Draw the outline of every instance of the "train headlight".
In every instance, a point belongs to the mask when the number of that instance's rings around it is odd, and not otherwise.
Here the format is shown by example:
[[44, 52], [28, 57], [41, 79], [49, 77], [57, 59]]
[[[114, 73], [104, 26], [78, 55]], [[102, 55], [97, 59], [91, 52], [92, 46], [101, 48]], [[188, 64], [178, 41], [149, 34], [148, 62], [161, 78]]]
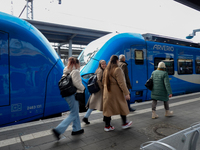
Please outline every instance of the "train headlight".
[[95, 74], [93, 73], [88, 74], [82, 75], [83, 80], [84, 79], [88, 79], [93, 75]]

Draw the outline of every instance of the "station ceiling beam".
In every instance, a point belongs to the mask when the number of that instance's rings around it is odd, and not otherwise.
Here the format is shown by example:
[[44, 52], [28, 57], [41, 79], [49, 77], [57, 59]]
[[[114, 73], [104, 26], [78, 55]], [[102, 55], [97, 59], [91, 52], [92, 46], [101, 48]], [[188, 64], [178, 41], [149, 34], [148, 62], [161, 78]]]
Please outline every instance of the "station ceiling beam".
[[91, 29], [76, 27], [70, 26], [57, 24], [44, 22], [32, 20], [25, 19], [26, 21], [30, 23], [38, 29], [49, 41], [49, 42], [56, 43], [68, 43], [70, 39], [71, 40], [73, 41], [73, 44], [83, 45], [87, 45], [88, 44], [92, 41], [105, 35], [110, 33], [111, 32], [96, 30]]

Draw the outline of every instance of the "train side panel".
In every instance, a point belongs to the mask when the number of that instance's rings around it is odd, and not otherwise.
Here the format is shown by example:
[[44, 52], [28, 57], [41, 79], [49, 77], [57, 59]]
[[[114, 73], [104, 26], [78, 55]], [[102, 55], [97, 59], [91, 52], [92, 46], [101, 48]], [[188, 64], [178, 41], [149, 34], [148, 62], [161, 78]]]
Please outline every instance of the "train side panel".
[[[151, 76], [151, 73], [156, 69], [159, 62], [162, 61], [166, 61], [166, 64], [168, 71], [170, 82], [172, 89], [173, 95], [177, 95], [199, 91], [200, 87], [200, 74], [196, 74], [196, 67], [197, 67], [195, 63], [198, 58], [199, 61], [199, 50], [198, 48], [182, 46], [178, 45], [167, 44], [165, 43], [151, 42], [147, 41], [147, 56], [148, 64], [147, 62], [148, 70], [148, 78], [152, 77]], [[180, 67], [180, 61], [190, 61], [190, 62], [186, 64], [192, 67], [192, 72], [190, 73], [185, 73], [181, 74], [178, 70]], [[152, 93], [148, 90], [147, 96], [147, 100], [151, 100], [150, 94]]]
[[[98, 60], [104, 59], [108, 63], [111, 55], [117, 55], [124, 54], [126, 57], [126, 62], [128, 63], [129, 75], [131, 82], [132, 86], [131, 93], [131, 102], [140, 101], [151, 100], [151, 91], [146, 88], [145, 85], [147, 79], [151, 77], [151, 73], [156, 70], [159, 62], [164, 61], [167, 67], [167, 71], [169, 75], [170, 82], [172, 89], [173, 95], [176, 95], [200, 91], [200, 64], [199, 45], [187, 41], [183, 41], [171, 38], [168, 41], [166, 37], [159, 36], [154, 39], [149, 39], [146, 35], [127, 33], [120, 33], [122, 34], [115, 35], [111, 38], [104, 42], [103, 46], [99, 49], [96, 53], [81, 71], [81, 75], [87, 78], [83, 79], [84, 84], [87, 85], [88, 78], [85, 76], [88, 72], [90, 74], [94, 73], [98, 65]], [[86, 92], [86, 102], [90, 94]], [[156, 38], [160, 38], [160, 42], [156, 41]], [[188, 73], [186, 68], [190, 68]], [[97, 44], [94, 40], [93, 45]], [[183, 69], [183, 72], [179, 71]]]
[[[138, 43], [133, 45], [131, 45], [131, 54], [130, 67], [132, 68], [129, 68], [129, 64], [128, 63], [128, 67], [129, 71], [130, 71], [129, 76], [131, 79], [131, 83], [132, 87], [131, 92], [131, 102], [140, 101], [145, 101], [146, 99], [146, 94], [147, 90], [145, 86], [144, 87], [147, 77], [147, 62], [146, 57], [147, 53], [146, 48], [146, 44], [144, 40], [142, 43]], [[128, 54], [126, 57], [128, 58]], [[126, 62], [130, 63], [128, 62], [130, 61], [128, 61]], [[126, 53], [125, 54], [126, 56]]]
[[[0, 34], [0, 54], [1, 58], [0, 61], [4, 61], [4, 65], [0, 65], [1, 69], [0, 74], [0, 80], [4, 79], [4, 83], [0, 85], [0, 91], [4, 91], [0, 95], [0, 99], [4, 101], [0, 101], [0, 126], [9, 125], [24, 122], [41, 118], [53, 113], [60, 113], [68, 110], [67, 104], [58, 92], [58, 86], [54, 83], [59, 81], [59, 77], [61, 77], [64, 66], [61, 62], [59, 57], [54, 50], [50, 45], [46, 38], [35, 28], [27, 22], [15, 17], [2, 13], [0, 13], [0, 32], [5, 34], [4, 35]], [[46, 96], [50, 93], [48, 88], [47, 90], [47, 86], [53, 86], [50, 88], [55, 90], [50, 94], [54, 95], [54, 100], [57, 105], [49, 105], [47, 104], [53, 100], [48, 98], [52, 96]], [[49, 106], [48, 109], [44, 110], [46, 106]], [[67, 106], [64, 108], [62, 107]]]
[[62, 69], [63, 71], [63, 64], [61, 60], [59, 58], [59, 60], [51, 70], [47, 78], [46, 91], [46, 96], [44, 104], [45, 106], [44, 113], [44, 117], [46, 117], [58, 114], [66, 111], [69, 110], [69, 107], [67, 103], [64, 98], [61, 97], [59, 88], [58, 87], [58, 82], [60, 79], [62, 75], [61, 72]]

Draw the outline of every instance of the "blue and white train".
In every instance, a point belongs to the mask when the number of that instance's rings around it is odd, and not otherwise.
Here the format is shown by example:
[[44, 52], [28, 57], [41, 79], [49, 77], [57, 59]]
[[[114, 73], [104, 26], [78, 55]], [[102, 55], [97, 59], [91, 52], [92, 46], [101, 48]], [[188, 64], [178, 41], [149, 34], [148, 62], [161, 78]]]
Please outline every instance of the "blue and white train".
[[[68, 103], [60, 96], [60, 92], [58, 86], [58, 82], [62, 75], [63, 70], [65, 66], [55, 51], [44, 36], [34, 27], [25, 21], [7, 14], [0, 12], [0, 127], [16, 124], [49, 117], [69, 110]], [[131, 91], [131, 102], [150, 100], [150, 92], [144, 85], [146, 81], [150, 76], [152, 71], [156, 69], [157, 65], [160, 61], [165, 61], [167, 66], [167, 70], [169, 74], [171, 84], [174, 95], [192, 92], [200, 91], [200, 60], [199, 45], [194, 43], [184, 41], [150, 34], [140, 35], [142, 34], [122, 33], [123, 34], [112, 33], [90, 43], [80, 55], [79, 58], [82, 68], [81, 73], [83, 84], [87, 87], [87, 82], [89, 78], [95, 71], [98, 65], [99, 60], [103, 59], [108, 62], [111, 55], [116, 54], [116, 55], [125, 54], [128, 65], [130, 79], [133, 87]], [[85, 94], [85, 102], [86, 104], [89, 96], [90, 95], [86, 87]]]
[[[122, 33], [112, 33], [105, 36], [90, 43], [80, 55], [79, 58], [82, 67], [81, 74], [83, 82], [86, 87], [88, 78], [94, 73], [98, 66], [99, 60], [104, 59], [108, 64], [108, 62], [112, 54], [118, 55], [123, 54], [126, 56], [126, 61], [128, 64], [129, 75], [132, 86], [131, 93], [131, 102], [133, 103], [136, 101], [145, 101], [151, 99], [150, 95], [151, 91], [146, 88], [145, 84], [148, 78], [150, 78], [152, 72], [157, 69], [157, 66], [160, 61], [164, 61], [166, 65], [170, 80], [171, 88], [172, 86], [173, 95], [176, 95], [200, 91], [200, 45], [195, 43], [190, 42], [183, 40], [167, 37], [152, 34], [148, 34]], [[86, 88], [85, 96], [87, 101], [90, 94]]]
[[7, 14], [0, 12], [0, 127], [14, 124], [26, 122], [58, 114], [60, 114], [65, 111], [70, 110], [66, 102], [60, 95], [58, 86], [58, 82], [61, 77], [63, 72], [64, 66], [60, 58], [44, 36], [34, 27], [30, 24], [25, 21]]

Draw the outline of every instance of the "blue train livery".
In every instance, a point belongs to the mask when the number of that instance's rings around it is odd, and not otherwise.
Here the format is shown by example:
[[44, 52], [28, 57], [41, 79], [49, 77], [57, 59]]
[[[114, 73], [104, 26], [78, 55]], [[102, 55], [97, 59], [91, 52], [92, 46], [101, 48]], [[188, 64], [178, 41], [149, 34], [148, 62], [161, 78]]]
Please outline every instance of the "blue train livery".
[[[111, 33], [92, 42], [86, 47], [84, 51], [80, 54], [79, 59], [81, 63], [81, 74], [83, 83], [87, 88], [87, 82], [89, 77], [94, 73], [98, 66], [99, 60], [103, 59], [108, 63], [110, 58], [113, 54], [117, 55], [124, 54], [126, 58], [126, 62], [128, 63], [129, 76], [131, 81], [132, 86], [131, 93], [131, 103], [134, 103], [136, 101], [145, 101], [151, 99], [151, 91], [145, 87], [146, 80], [150, 78], [152, 72], [157, 69], [158, 63], [161, 61], [165, 62], [170, 80], [171, 88], [172, 86], [173, 95], [176, 95], [200, 91], [200, 45], [189, 41], [168, 37], [147, 33], [148, 34], [125, 33]], [[86, 88], [85, 93], [85, 99], [87, 100], [90, 94]]]
[[64, 66], [60, 58], [55, 51], [51, 46], [46, 38], [34, 27], [30, 24], [25, 21], [7, 14], [0, 12], [0, 127], [20, 123], [26, 122], [38, 119], [43, 118], [57, 114], [60, 114], [65, 111], [70, 110], [66, 102], [60, 95], [58, 86], [58, 82], [62, 75], [63, 70]]
[[[34, 27], [25, 21], [7, 14], [0, 12], [0, 127], [41, 119], [57, 115], [69, 110], [68, 104], [61, 96], [58, 86], [58, 82], [62, 75], [63, 69], [65, 67], [60, 58], [45, 37]], [[126, 56], [126, 61], [128, 64], [129, 74], [132, 86], [131, 95], [131, 102], [150, 100], [150, 92], [144, 85], [146, 81], [151, 75], [152, 71], [156, 69], [159, 62], [163, 60], [166, 64], [174, 96], [175, 95], [193, 92], [200, 91], [200, 55], [199, 51], [200, 46], [198, 44], [182, 40], [151, 34], [121, 33], [112, 33], [98, 39], [90, 43], [80, 55], [79, 58], [81, 65], [81, 75], [83, 83], [86, 88], [85, 93], [85, 105], [90, 95], [87, 89], [87, 82], [90, 76], [94, 73], [98, 66], [99, 60], [104, 59], [108, 63], [110, 56], [114, 54], [118, 55], [123, 54]], [[80, 108], [85, 106], [83, 103]]]

